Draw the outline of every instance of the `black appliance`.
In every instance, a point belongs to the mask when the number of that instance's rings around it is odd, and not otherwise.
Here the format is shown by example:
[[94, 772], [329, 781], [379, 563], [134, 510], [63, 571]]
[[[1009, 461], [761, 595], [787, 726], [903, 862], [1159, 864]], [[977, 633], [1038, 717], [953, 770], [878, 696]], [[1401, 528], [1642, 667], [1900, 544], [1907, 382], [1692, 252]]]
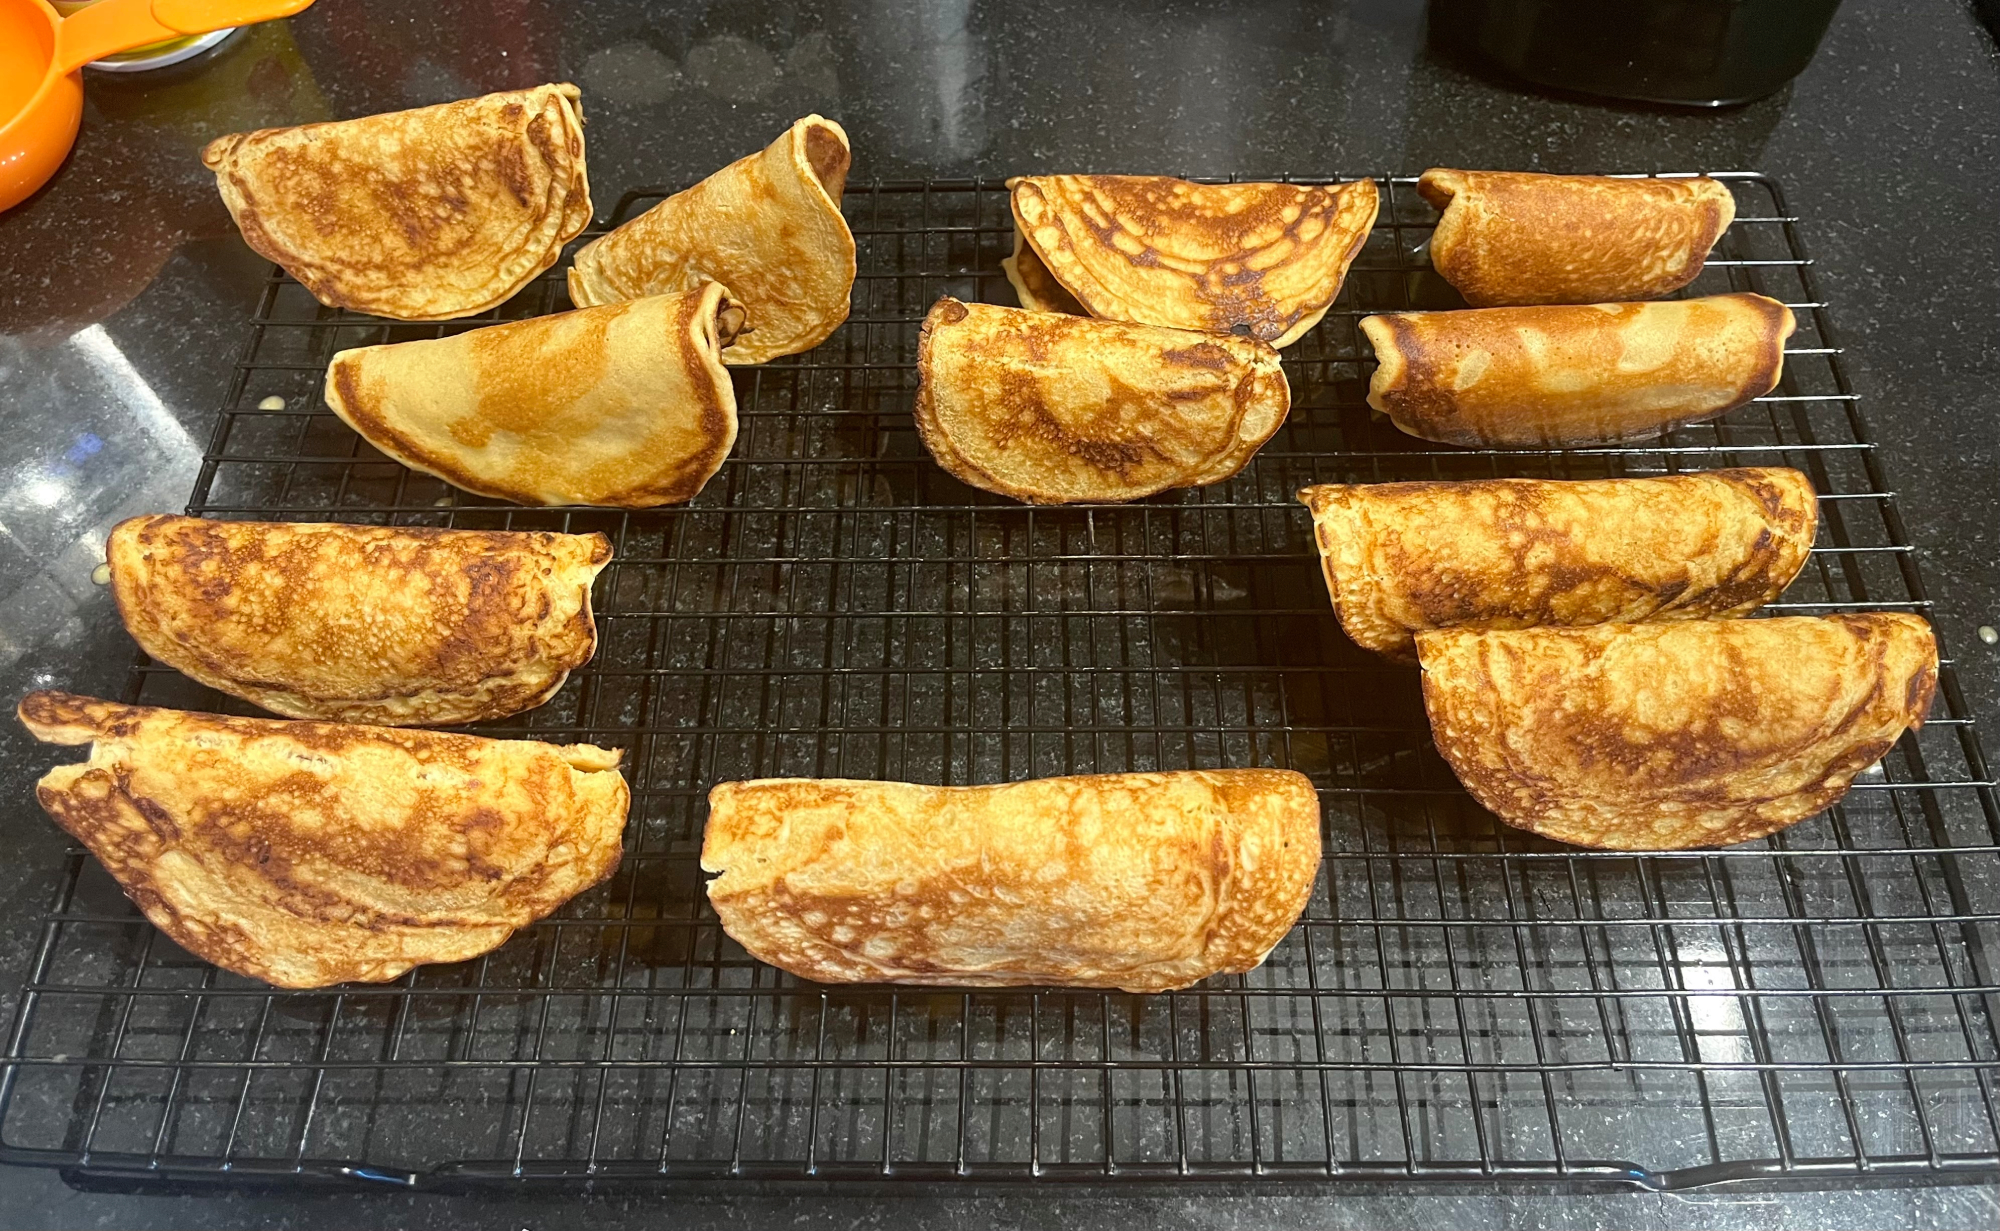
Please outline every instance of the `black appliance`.
[[1840, 0], [1430, 0], [1430, 33], [1432, 40], [1503, 73], [1534, 84], [1602, 96], [1690, 106], [1723, 106], [1745, 103], [1775, 91], [1806, 68], [1829, 25]]

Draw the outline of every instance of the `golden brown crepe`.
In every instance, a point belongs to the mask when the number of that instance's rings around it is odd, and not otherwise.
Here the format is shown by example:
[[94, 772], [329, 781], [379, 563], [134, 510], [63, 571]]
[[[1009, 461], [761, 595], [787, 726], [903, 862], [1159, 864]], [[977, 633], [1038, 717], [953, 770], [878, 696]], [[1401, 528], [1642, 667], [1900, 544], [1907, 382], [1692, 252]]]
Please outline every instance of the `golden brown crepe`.
[[1685, 286], [1699, 274], [1710, 250], [1735, 217], [1735, 199], [1727, 186], [1707, 178], [1624, 178], [1431, 169], [1419, 178], [1419, 193], [1443, 212], [1429, 243], [1433, 267], [1475, 307], [1532, 304], [1587, 304], [1657, 298]]
[[755, 364], [813, 348], [847, 318], [856, 268], [854, 239], [839, 209], [850, 162], [848, 139], [840, 125], [815, 114], [800, 120], [768, 148], [732, 164], [578, 250], [569, 274], [570, 297], [580, 307], [693, 289], [710, 280], [722, 282], [749, 309], [750, 327], [723, 359], [730, 365]]
[[915, 421], [925, 444], [942, 467], [967, 484], [1032, 503], [1128, 501], [1172, 488], [1211, 484], [1236, 474], [1283, 422], [1289, 409], [1289, 389], [1273, 348], [1254, 340], [962, 302], [946, 296], [928, 314], [920, 334]]
[[152, 514], [121, 522], [109, 536], [106, 553], [113, 591], [127, 629], [148, 654], [199, 682], [290, 717], [403, 726], [469, 722], [517, 713], [546, 702], [594, 652], [596, 637], [590, 602], [592, 581], [612, 556], [604, 535], [473, 531], [312, 523], [231, 522]]
[[1555, 446], [1614, 441], [1649, 435], [1718, 415], [1768, 393], [1780, 381], [1784, 344], [1796, 325], [1788, 307], [1761, 295], [1740, 293], [1672, 302], [1484, 309], [1371, 316], [1360, 322], [1378, 361], [1367, 400], [1406, 433], [1428, 440], [1467, 446]]
[[[1161, 176], [1050, 175], [1009, 179], [1018, 253], [1026, 244], [1049, 275], [1094, 317], [1252, 337], [1282, 349], [1316, 325], [1334, 300], [1376, 217], [1378, 194], [1372, 179], [1324, 187], [1260, 183], [1203, 185]], [[1036, 289], [1017, 257], [1009, 275], [1027, 308], [1053, 302], [1050, 294]]]
[[479, 494], [531, 505], [581, 504], [639, 508], [691, 500], [728, 457], [738, 431], [733, 384], [719, 357], [743, 323], [743, 310], [715, 283], [700, 290], [527, 319], [447, 337], [346, 350], [333, 357], [324, 387], [327, 404], [372, 445], [402, 463]]
[[1344, 631], [1362, 647], [1402, 659], [1414, 658], [1413, 632], [1444, 627], [1509, 628], [1627, 623], [1742, 616], [1777, 597], [1807, 561], [1818, 521], [1815, 494], [1805, 474], [1786, 468], [1754, 468], [1662, 477], [1579, 481], [1516, 479], [1313, 486], [1298, 494], [1312, 512], [1328, 589]]
[[1737, 843], [1767, 835], [1828, 807], [1845, 795], [1856, 773], [1880, 760], [1906, 729], [1921, 725], [1935, 690], [1938, 653], [1928, 624], [1910, 614], [1868, 614], [1495, 631], [1456, 629], [1418, 632], [1425, 701], [1438, 749], [1476, 800], [1509, 823], [1568, 843], [1617, 849], [1650, 850]]
[[614, 750], [375, 727], [241, 718], [123, 705], [61, 693], [35, 692], [23, 699], [18, 713], [32, 734], [47, 743], [92, 745], [88, 761], [57, 766], [37, 783], [37, 798], [57, 823], [91, 850], [150, 921], [187, 950], [219, 966], [284, 988], [392, 980], [418, 964], [460, 961], [489, 952], [520, 928], [609, 876], [618, 863], [629, 796]]
[[405, 320], [444, 320], [484, 311], [507, 300], [557, 260], [565, 243], [583, 230], [593, 213], [586, 178], [579, 91], [573, 84], [552, 84], [395, 113], [224, 136], [205, 147], [202, 161], [215, 173], [223, 199], [250, 248], [281, 265], [324, 304]]
[[1185, 987], [1214, 974], [1243, 972], [1258, 966], [1290, 929], [1305, 905], [1321, 857], [1316, 791], [1303, 775], [1281, 770], [1226, 770], [1063, 777], [996, 786], [951, 788], [880, 782], [786, 779], [721, 784], [712, 790], [700, 866], [718, 875], [706, 890], [727, 933], [757, 958], [808, 980], [960, 986], [1062, 985], [1153, 992]]

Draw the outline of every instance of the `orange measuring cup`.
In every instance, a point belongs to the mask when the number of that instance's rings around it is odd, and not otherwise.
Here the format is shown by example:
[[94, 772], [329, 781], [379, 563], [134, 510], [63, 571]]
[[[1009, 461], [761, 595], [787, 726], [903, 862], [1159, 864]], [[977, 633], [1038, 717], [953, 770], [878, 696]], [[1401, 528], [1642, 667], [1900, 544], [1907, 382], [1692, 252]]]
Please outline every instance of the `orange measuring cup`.
[[92, 60], [163, 40], [288, 16], [307, 8], [313, 0], [101, 0], [65, 19], [45, 0], [0, 0], [0, 210], [9, 209], [33, 193], [55, 173], [73, 145], [80, 120], [83, 90], [80, 68]]

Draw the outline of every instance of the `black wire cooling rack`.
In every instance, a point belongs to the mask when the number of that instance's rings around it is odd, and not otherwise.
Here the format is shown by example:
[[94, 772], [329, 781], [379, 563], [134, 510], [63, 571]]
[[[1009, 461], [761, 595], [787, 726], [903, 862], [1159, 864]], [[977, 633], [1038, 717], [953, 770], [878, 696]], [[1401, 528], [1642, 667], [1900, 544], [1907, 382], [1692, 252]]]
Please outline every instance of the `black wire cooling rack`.
[[[939, 294], [1008, 303], [1006, 194], [996, 181], [861, 184], [846, 195], [861, 267], [850, 321], [813, 353], [736, 374], [742, 430], [732, 459], [691, 505], [635, 513], [497, 506], [385, 461], [323, 408], [318, 393], [329, 356], [348, 346], [428, 336], [567, 306], [555, 272], [494, 314], [448, 325], [399, 325], [327, 310], [274, 269], [188, 507], [207, 516], [606, 532], [617, 551], [596, 592], [601, 650], [550, 705], [481, 731], [624, 747], [634, 809], [619, 874], [485, 959], [322, 993], [280, 993], [198, 962], [144, 923], [92, 860], [75, 852], [52, 895], [0, 1079], [0, 1157], [101, 1179], [333, 1177], [446, 1187], [533, 1178], [804, 1179], [1529, 1178], [1675, 1187], [1738, 1179], [1963, 1173], [1998, 1170], [2000, 808], [1948, 661], [1937, 714], [1831, 811], [1768, 839], [1722, 850], [1636, 855], [1571, 849], [1506, 828], [1469, 801], [1430, 745], [1415, 673], [1356, 650], [1337, 630], [1295, 490], [1309, 483], [1509, 475], [1595, 477], [1771, 463], [1805, 468], [1822, 495], [1820, 541], [1777, 612], [1930, 608], [1783, 194], [1764, 176], [1729, 174], [1739, 216], [1691, 294], [1754, 289], [1791, 303], [1800, 320], [1778, 391], [1717, 421], [1623, 448], [1472, 453], [1406, 438], [1367, 410], [1360, 317], [1373, 310], [1458, 304], [1422, 252], [1434, 215], [1404, 178], [1384, 180], [1383, 212], [1333, 312], [1285, 357], [1295, 399], [1289, 425], [1232, 481], [1113, 508], [1027, 508], [961, 486], [923, 453], [910, 418], [918, 321]], [[696, 861], [708, 787], [723, 779], [802, 774], [969, 784], [1075, 772], [1257, 765], [1302, 769], [1322, 791], [1327, 857], [1303, 921], [1257, 971], [1154, 997], [1077, 990], [941, 991], [807, 985], [746, 958], [707, 909]], [[157, 665], [141, 664], [129, 700], [249, 713]], [[660, 197], [628, 193], [614, 222]]]

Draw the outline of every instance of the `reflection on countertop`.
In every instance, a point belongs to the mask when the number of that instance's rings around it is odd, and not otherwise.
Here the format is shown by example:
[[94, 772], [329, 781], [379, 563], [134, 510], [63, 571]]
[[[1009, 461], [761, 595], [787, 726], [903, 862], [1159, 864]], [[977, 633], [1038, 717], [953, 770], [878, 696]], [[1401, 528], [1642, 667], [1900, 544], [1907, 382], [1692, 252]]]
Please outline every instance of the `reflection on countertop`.
[[110, 528], [127, 515], [180, 505], [202, 453], [193, 436], [131, 362], [103, 324], [91, 324], [58, 345], [31, 352], [17, 338], [0, 338], [0, 392], [9, 405], [60, 408], [60, 414], [16, 415], [8, 465], [0, 477], [0, 560], [10, 583], [0, 606], [0, 672], [37, 646], [76, 647], [85, 630], [77, 609], [105, 599], [93, 578]]

